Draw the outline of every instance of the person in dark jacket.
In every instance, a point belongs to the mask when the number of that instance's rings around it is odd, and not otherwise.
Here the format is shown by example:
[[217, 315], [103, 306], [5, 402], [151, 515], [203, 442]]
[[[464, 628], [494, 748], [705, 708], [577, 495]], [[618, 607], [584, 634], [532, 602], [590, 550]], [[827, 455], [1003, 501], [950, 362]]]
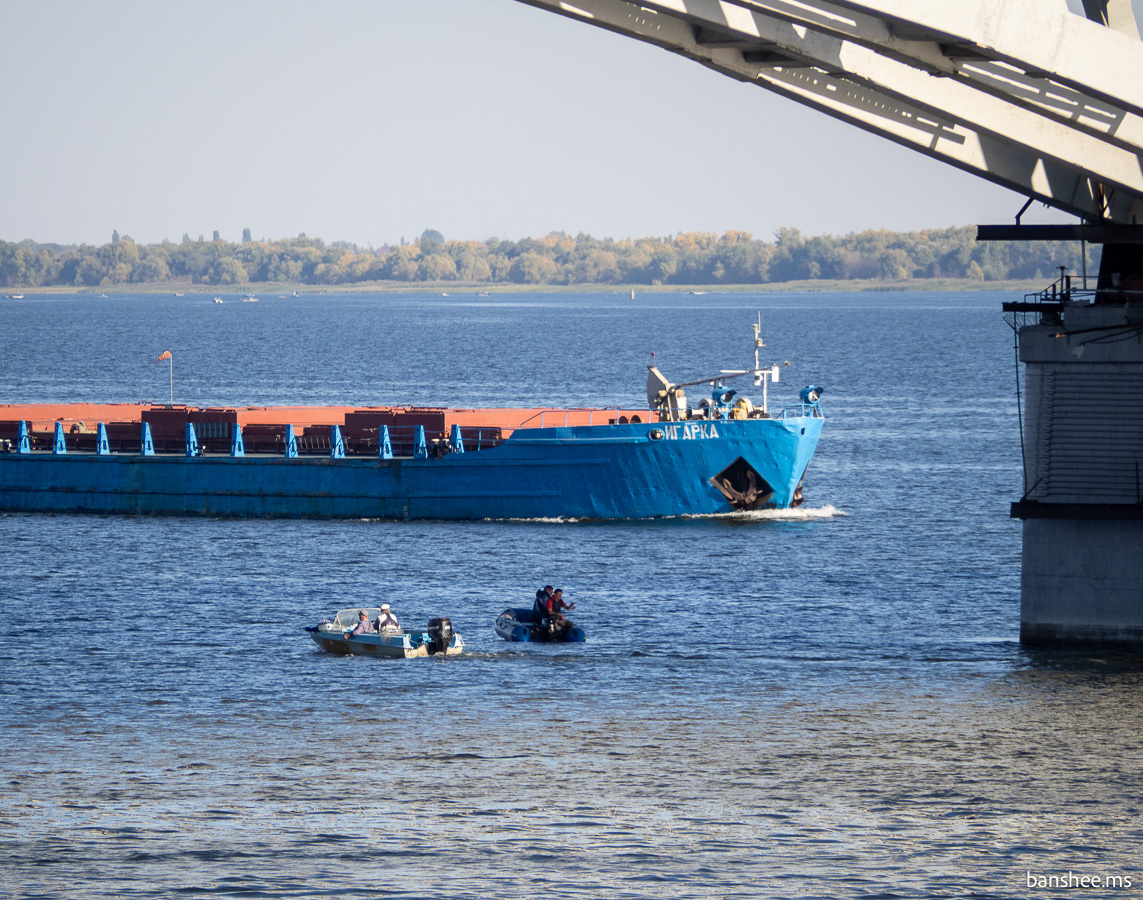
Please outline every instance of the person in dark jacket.
[[533, 618], [536, 623], [541, 623], [550, 617], [551, 613], [551, 600], [553, 593], [553, 589], [551, 585], [547, 585], [536, 592], [536, 597], [533, 608]]

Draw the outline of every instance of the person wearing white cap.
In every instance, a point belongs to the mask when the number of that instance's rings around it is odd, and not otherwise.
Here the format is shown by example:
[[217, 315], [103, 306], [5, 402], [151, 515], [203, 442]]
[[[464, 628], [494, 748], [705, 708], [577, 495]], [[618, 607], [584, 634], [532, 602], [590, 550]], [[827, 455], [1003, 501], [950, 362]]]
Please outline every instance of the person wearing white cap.
[[376, 622], [376, 628], [378, 632], [387, 633], [396, 632], [400, 630], [400, 625], [395, 615], [391, 612], [389, 604], [383, 604], [380, 608], [381, 612]]

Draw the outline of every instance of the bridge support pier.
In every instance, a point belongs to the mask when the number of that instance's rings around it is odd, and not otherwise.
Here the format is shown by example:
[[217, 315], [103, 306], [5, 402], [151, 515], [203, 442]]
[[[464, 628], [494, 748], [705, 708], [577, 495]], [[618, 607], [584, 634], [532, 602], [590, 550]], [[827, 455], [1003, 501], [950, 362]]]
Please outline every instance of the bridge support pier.
[[1021, 587], [1021, 642], [1032, 645], [1097, 644], [1143, 649], [1143, 244], [1106, 244], [1095, 291], [1072, 290], [1068, 279], [1036, 303], [1006, 305], [1018, 313], [1038, 313], [1038, 320], [1019, 328], [1020, 360], [1025, 363], [1025, 398], [1024, 435], [1026, 495], [1012, 507], [1012, 516], [1023, 520]]

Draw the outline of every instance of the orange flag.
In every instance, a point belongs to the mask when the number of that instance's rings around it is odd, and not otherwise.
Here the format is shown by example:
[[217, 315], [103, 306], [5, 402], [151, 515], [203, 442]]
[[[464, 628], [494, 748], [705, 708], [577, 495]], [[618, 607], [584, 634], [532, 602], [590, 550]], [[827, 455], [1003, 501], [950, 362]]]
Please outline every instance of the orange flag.
[[156, 359], [158, 361], [162, 361], [166, 360], [171, 359], [172, 355], [170, 351], [166, 351]]

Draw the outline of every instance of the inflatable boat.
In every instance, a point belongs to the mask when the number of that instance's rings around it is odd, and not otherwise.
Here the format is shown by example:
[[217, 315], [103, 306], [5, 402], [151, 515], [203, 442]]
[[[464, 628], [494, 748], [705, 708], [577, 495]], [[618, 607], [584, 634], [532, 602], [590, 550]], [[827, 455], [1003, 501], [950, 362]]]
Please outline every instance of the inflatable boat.
[[561, 629], [554, 627], [549, 619], [537, 620], [533, 609], [517, 608], [508, 608], [495, 621], [494, 629], [497, 635], [505, 640], [515, 642], [585, 642], [586, 634], [582, 628], [567, 620], [567, 626]]

